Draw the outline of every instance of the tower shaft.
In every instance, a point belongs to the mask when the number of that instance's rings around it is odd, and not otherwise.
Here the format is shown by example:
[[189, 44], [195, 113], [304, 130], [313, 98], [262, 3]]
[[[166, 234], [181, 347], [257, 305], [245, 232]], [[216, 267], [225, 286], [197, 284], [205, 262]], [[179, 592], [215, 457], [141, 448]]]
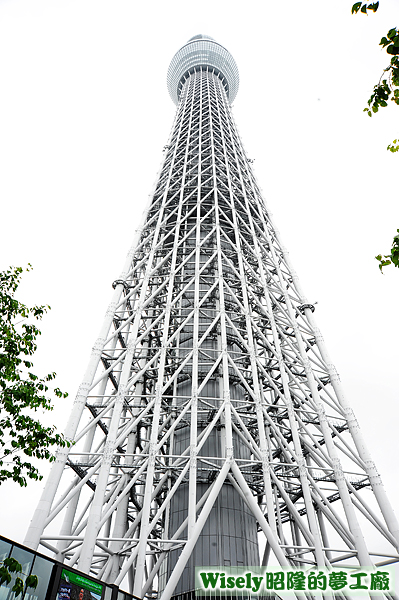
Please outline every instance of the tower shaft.
[[370, 566], [396, 557], [398, 527], [374, 466], [369, 457], [313, 317], [314, 307], [305, 300], [257, 185], [229, 109], [233, 83], [217, 67], [198, 61], [179, 76], [178, 109], [160, 175], [140, 230], [120, 278], [114, 282], [114, 294], [65, 433], [75, 445], [60, 450], [25, 542], [32, 547], [56, 548], [58, 560], [117, 585], [127, 578], [132, 592], [139, 597], [152, 592], [167, 600], [174, 594], [194, 591], [193, 566], [208, 565], [233, 566], [275, 563], [285, 566]]

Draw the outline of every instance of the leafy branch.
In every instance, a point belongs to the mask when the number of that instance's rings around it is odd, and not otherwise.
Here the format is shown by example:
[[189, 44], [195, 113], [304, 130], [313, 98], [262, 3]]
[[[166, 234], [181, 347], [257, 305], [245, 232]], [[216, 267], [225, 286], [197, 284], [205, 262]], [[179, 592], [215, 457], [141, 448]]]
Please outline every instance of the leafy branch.
[[[386, 49], [387, 54], [392, 57], [390, 63], [381, 76], [378, 84], [374, 87], [373, 92], [368, 101], [368, 106], [364, 110], [370, 117], [381, 108], [387, 107], [389, 99], [399, 106], [399, 29], [395, 27], [388, 31], [387, 35], [381, 38], [379, 45]], [[399, 235], [396, 235], [393, 240], [393, 244], [389, 255], [382, 255], [380, 254], [375, 257], [379, 262], [379, 268], [382, 274], [383, 267], [393, 264], [399, 268]], [[375, 13], [378, 10], [379, 2], [368, 4], [360, 2], [356, 2], [352, 7], [352, 15], [360, 12], [367, 15], [368, 10]], [[394, 153], [399, 151], [399, 138], [394, 140], [386, 147], [390, 152]]]
[[[373, 93], [368, 101], [369, 108], [366, 107], [364, 110], [370, 117], [379, 110], [380, 107], [386, 107], [390, 96], [392, 101], [399, 106], [399, 29], [393, 28], [388, 32], [387, 37], [382, 38], [379, 45], [386, 49], [387, 53], [392, 56], [389, 66], [384, 71], [378, 83], [374, 88]], [[385, 73], [389, 74], [383, 79]]]
[[[396, 104], [399, 105], [399, 29], [395, 27], [388, 31], [387, 35], [381, 38], [379, 45], [386, 49], [388, 55], [392, 56], [390, 63], [381, 76], [378, 84], [374, 86], [373, 92], [368, 101], [368, 106], [364, 110], [370, 117], [380, 109], [378, 108], [387, 107], [389, 98]], [[376, 12], [379, 7], [379, 2], [369, 4], [360, 2], [356, 2], [352, 7], [352, 15], [360, 12], [367, 15], [369, 11]], [[386, 149], [392, 152], [399, 152], [399, 140], [394, 140]]]
[[384, 256], [380, 254], [375, 257], [379, 262], [379, 268], [382, 274], [382, 268], [391, 264], [394, 264], [394, 266], [399, 267], [399, 229], [397, 229], [397, 235], [394, 236], [393, 240], [393, 244], [391, 249], [391, 253], [388, 255], [384, 255]]
[[[14, 298], [24, 269], [11, 267], [0, 273], [0, 406], [1, 410], [0, 425], [0, 483], [10, 478], [22, 486], [26, 486], [26, 477], [36, 480], [43, 479], [38, 470], [26, 457], [46, 459], [52, 462], [55, 458], [50, 450], [53, 445], [71, 446], [62, 435], [55, 433], [55, 427], [44, 427], [33, 414], [39, 410], [53, 411], [52, 400], [46, 394], [49, 390], [49, 382], [53, 381], [56, 375], [54, 371], [41, 378], [31, 371], [33, 364], [30, 358], [37, 349], [36, 339], [41, 333], [35, 323], [26, 321], [30, 317], [37, 321], [51, 308], [47, 305], [28, 307]], [[58, 387], [52, 390], [57, 398], [68, 397]], [[28, 265], [27, 272], [32, 267]]]
[[374, 12], [374, 13], [378, 10], [379, 4], [379, 2], [372, 3], [367, 5], [366, 3], [358, 2], [356, 2], [352, 7], [352, 14], [356, 14], [356, 13], [360, 12], [366, 15], [368, 10]]

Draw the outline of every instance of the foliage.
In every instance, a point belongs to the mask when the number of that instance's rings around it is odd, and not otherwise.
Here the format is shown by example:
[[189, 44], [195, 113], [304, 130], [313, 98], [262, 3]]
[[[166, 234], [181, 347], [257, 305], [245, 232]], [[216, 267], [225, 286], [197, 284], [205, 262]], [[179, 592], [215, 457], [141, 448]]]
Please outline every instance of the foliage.
[[352, 7], [352, 14], [355, 14], [359, 12], [366, 14], [368, 10], [375, 12], [377, 11], [379, 6], [379, 2], [368, 4], [360, 2], [356, 2]]
[[[12, 267], [0, 273], [0, 407], [1, 411], [0, 422], [0, 482], [11, 479], [23, 486], [27, 486], [26, 477], [36, 480], [43, 479], [37, 468], [24, 457], [55, 460], [49, 448], [54, 445], [64, 446], [69, 444], [63, 436], [55, 433], [55, 427], [44, 427], [33, 414], [39, 410], [53, 410], [51, 399], [45, 395], [48, 391], [48, 383], [54, 379], [56, 374], [50, 373], [41, 379], [29, 370], [34, 366], [30, 359], [37, 348], [36, 339], [41, 333], [35, 324], [26, 321], [30, 316], [39, 321], [50, 307], [46, 306], [34, 306], [30, 308], [16, 300], [14, 296], [20, 282], [23, 269]], [[62, 398], [68, 396], [57, 388], [53, 390], [57, 397]]]
[[[399, 29], [393, 28], [387, 33], [387, 37], [382, 38], [379, 45], [386, 49], [387, 53], [392, 56], [389, 66], [384, 71], [378, 83], [374, 88], [373, 94], [368, 101], [369, 108], [363, 109], [371, 117], [372, 113], [376, 113], [380, 107], [386, 107], [389, 96], [395, 104], [399, 105]], [[384, 80], [384, 73], [388, 73]]]
[[[12, 577], [11, 573], [22, 573], [22, 566], [15, 558], [10, 557], [5, 559], [0, 567], [0, 585], [6, 584], [6, 585], [10, 584]], [[15, 598], [22, 594], [25, 588], [31, 588], [36, 589], [38, 583], [38, 579], [36, 575], [30, 575], [25, 579], [25, 583], [20, 577], [16, 577], [12, 590], [15, 594]]]
[[[387, 107], [389, 98], [399, 107], [399, 29], [395, 27], [388, 31], [387, 35], [381, 38], [379, 45], [386, 49], [388, 55], [392, 56], [390, 63], [381, 76], [378, 84], [374, 87], [373, 92], [368, 101], [368, 106], [364, 110], [370, 117], [381, 108]], [[393, 264], [399, 268], [399, 236], [397, 235], [393, 238], [393, 243], [390, 255], [382, 255], [380, 254], [375, 257], [379, 262], [379, 268], [382, 274], [383, 267]], [[364, 14], [369, 10], [375, 13], [378, 10], [379, 2], [368, 4], [357, 1], [352, 7], [352, 15], [360, 12]], [[399, 151], [399, 138], [387, 145], [387, 150], [394, 153]]]
[[375, 257], [379, 262], [379, 266], [381, 273], [383, 267], [392, 264], [397, 267], [399, 267], [399, 229], [397, 229], [397, 235], [394, 236], [393, 243], [390, 254], [384, 256], [380, 254]]
[[398, 151], [399, 151], [399, 139], [395, 139], [395, 141], [394, 139], [391, 145], [390, 143], [387, 147], [387, 150], [392, 151], [390, 152], [394, 153]]
[[[395, 27], [388, 31], [387, 35], [381, 38], [379, 45], [386, 49], [388, 55], [392, 56], [390, 63], [381, 76], [378, 84], [374, 86], [373, 92], [368, 101], [368, 106], [364, 110], [370, 117], [382, 107], [386, 107], [390, 96], [393, 102], [399, 105], [399, 29]], [[379, 2], [368, 4], [360, 2], [356, 2], [352, 7], [352, 14], [360, 13], [367, 14], [368, 10], [375, 13], [379, 7]], [[397, 140], [394, 140], [393, 144], [388, 145], [387, 149], [393, 152], [398, 151]]]

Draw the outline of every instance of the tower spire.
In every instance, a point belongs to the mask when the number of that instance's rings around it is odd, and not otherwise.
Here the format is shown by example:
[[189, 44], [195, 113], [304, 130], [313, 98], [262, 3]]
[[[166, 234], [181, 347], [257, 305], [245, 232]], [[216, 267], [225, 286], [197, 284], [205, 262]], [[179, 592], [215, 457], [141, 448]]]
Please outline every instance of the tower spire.
[[398, 527], [376, 470], [370, 458], [314, 320], [314, 306], [305, 299], [255, 179], [234, 122], [230, 106], [238, 91], [238, 67], [229, 52], [209, 36], [195, 35], [176, 53], [169, 68], [167, 84], [178, 110], [157, 185], [122, 272], [113, 285], [113, 296], [67, 425], [66, 436], [75, 443], [70, 449], [60, 449], [25, 541], [31, 547], [56, 548], [57, 559], [110, 583], [127, 584], [136, 596], [152, 595], [167, 600], [173, 595], [194, 593], [194, 566], [266, 565], [331, 567], [372, 566], [377, 558], [382, 565], [397, 555]]

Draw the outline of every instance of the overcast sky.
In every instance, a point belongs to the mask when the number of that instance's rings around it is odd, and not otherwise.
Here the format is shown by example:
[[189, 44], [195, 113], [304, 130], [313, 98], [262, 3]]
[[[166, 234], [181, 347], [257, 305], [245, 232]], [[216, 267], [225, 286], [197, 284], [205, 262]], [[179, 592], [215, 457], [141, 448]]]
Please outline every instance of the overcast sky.
[[[378, 40], [397, 24], [399, 1], [383, 0], [376, 16], [350, 16], [351, 0], [333, 3], [326, 0], [245, 1], [221, 0], [135, 2], [131, 0], [0, 0], [0, 269], [32, 263], [35, 271], [25, 275], [17, 297], [27, 304], [50, 304], [52, 309], [43, 322], [35, 366], [37, 374], [56, 370], [58, 387], [70, 393], [68, 400], [60, 401], [50, 419], [62, 430], [112, 294], [112, 282], [118, 277], [158, 170], [176, 110], [166, 89], [166, 72], [173, 54], [192, 36], [202, 32], [213, 37], [233, 54], [240, 72], [240, 88], [232, 109], [249, 158], [254, 159], [255, 172], [310, 301], [318, 301], [315, 314], [397, 513], [399, 488], [397, 463], [398, 387], [398, 306], [399, 270], [389, 266], [381, 276], [374, 255], [388, 251], [399, 223], [398, 180], [399, 155], [386, 152], [386, 147], [399, 133], [399, 107], [391, 106], [369, 119], [362, 111], [388, 60]], [[11, 483], [0, 487], [0, 533], [21, 542], [42, 489], [42, 483], [31, 483], [26, 491]]]

